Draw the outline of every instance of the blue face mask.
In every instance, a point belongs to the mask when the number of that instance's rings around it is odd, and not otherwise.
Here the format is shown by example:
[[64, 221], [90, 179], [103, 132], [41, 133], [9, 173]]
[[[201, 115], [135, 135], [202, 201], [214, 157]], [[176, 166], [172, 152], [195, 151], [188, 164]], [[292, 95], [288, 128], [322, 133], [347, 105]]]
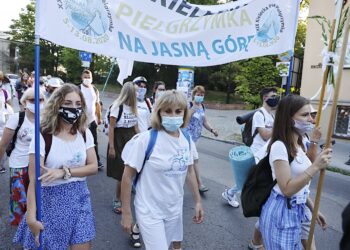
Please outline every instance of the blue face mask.
[[202, 103], [204, 100], [204, 96], [199, 96], [195, 95], [194, 97], [194, 101], [197, 103]]
[[146, 92], [147, 92], [147, 89], [145, 88], [138, 88], [136, 93], [137, 97], [137, 99], [141, 101], [142, 100], [144, 100]]
[[172, 117], [168, 116], [162, 116], [162, 125], [166, 131], [170, 132], [174, 132], [180, 128], [183, 123], [183, 116], [176, 116]]

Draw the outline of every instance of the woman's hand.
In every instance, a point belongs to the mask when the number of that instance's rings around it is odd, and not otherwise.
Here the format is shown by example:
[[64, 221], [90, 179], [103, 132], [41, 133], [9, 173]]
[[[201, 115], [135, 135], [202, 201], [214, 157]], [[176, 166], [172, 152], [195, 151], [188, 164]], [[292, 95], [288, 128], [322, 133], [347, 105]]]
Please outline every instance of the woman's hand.
[[328, 149], [324, 149], [317, 157], [314, 162], [315, 165], [319, 170], [324, 169], [328, 166], [332, 157], [332, 149], [330, 148], [326, 148]]
[[201, 203], [197, 203], [195, 207], [195, 216], [193, 217], [193, 221], [197, 224], [199, 224], [203, 222], [204, 218], [204, 211], [202, 207], [202, 204]]
[[44, 170], [45, 173], [41, 175], [38, 179], [38, 180], [42, 180], [42, 182], [50, 183], [51, 182], [58, 179], [62, 179], [64, 177], [65, 173], [64, 169], [58, 169], [46, 168], [48, 167], [41, 166], [41, 169]]
[[316, 219], [317, 222], [323, 230], [327, 230], [326, 229], [328, 226], [326, 222], [325, 216], [320, 212], [318, 212], [318, 215]]
[[35, 219], [35, 220], [32, 221], [28, 220], [27, 221], [28, 226], [30, 230], [33, 234], [35, 239], [35, 242], [38, 248], [40, 246], [40, 242], [39, 240], [40, 232], [45, 229], [44, 228], [43, 224]]
[[115, 150], [114, 148], [109, 147], [108, 153], [108, 157], [112, 159], [115, 159], [116, 155]]
[[121, 224], [123, 228], [123, 229], [126, 233], [131, 234], [132, 230], [132, 229], [133, 223], [132, 225], [133, 219], [131, 214], [123, 213], [122, 214]]

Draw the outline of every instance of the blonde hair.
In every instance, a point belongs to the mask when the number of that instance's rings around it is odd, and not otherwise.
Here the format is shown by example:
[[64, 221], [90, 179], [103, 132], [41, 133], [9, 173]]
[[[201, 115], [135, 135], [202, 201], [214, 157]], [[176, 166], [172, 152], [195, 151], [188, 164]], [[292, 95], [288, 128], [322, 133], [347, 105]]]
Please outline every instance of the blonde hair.
[[176, 90], [168, 90], [158, 99], [157, 100], [155, 107], [154, 105], [153, 111], [151, 117], [151, 127], [157, 130], [162, 130], [164, 129], [161, 123], [161, 117], [160, 112], [161, 110], [165, 110], [169, 108], [179, 108], [184, 110], [184, 115], [183, 119], [184, 121], [181, 127], [181, 128], [186, 127], [189, 121], [188, 108], [187, 101], [183, 93]]
[[205, 94], [205, 90], [204, 86], [200, 85], [196, 85], [192, 91], [192, 99], [193, 99], [197, 92], [201, 92], [201, 93]]
[[133, 83], [134, 82], [129, 81], [124, 84], [121, 90], [119, 97], [113, 102], [113, 106], [118, 106], [118, 107], [123, 104], [130, 106], [133, 113], [137, 115], [137, 107], [136, 102], [137, 104], [136, 97], [136, 89]]
[[[23, 94], [20, 100], [20, 103], [24, 106], [26, 105], [26, 101], [29, 99], [34, 99], [35, 97], [35, 91], [33, 87], [31, 87], [27, 89]], [[42, 91], [39, 91], [40, 95], [40, 99], [44, 99], [45, 102], [46, 100], [45, 96]]]
[[86, 130], [87, 126], [87, 109], [85, 100], [83, 95], [79, 87], [73, 84], [66, 83], [62, 86], [54, 91], [44, 108], [41, 117], [41, 132], [49, 134], [57, 134], [61, 129], [59, 126], [60, 117], [59, 119], [59, 109], [64, 102], [66, 95], [73, 92], [77, 93], [80, 96], [81, 100], [82, 114], [78, 119], [73, 125], [71, 130], [71, 134], [76, 134], [78, 131], [82, 133]]

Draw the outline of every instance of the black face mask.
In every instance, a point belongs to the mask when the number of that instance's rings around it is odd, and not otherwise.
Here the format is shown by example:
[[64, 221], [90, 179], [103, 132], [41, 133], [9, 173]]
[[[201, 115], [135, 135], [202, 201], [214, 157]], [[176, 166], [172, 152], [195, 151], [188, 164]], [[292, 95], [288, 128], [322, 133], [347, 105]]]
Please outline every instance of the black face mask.
[[64, 107], [60, 107], [59, 110], [59, 116], [66, 122], [70, 124], [73, 124], [78, 120], [82, 113], [82, 108], [74, 108]]
[[266, 100], [266, 102], [268, 106], [272, 107], [272, 108], [277, 106], [279, 102], [279, 97], [272, 97], [274, 98], [270, 98]]

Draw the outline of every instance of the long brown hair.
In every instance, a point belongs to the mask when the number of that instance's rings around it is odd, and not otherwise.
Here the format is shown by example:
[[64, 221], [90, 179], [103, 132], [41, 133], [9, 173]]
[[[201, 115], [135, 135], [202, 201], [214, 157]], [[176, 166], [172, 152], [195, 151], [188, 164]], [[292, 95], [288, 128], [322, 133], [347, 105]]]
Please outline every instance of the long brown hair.
[[[295, 144], [294, 137], [295, 134], [298, 134], [296, 129], [294, 128], [294, 124], [293, 117], [302, 107], [310, 103], [306, 98], [296, 95], [289, 95], [281, 99], [277, 108], [275, 117], [271, 139], [267, 151], [270, 152], [271, 146], [275, 141], [279, 140], [283, 142], [286, 147], [288, 152], [290, 156], [295, 157], [297, 153], [297, 145]], [[302, 141], [302, 136], [299, 135], [296, 143], [304, 149]]]

